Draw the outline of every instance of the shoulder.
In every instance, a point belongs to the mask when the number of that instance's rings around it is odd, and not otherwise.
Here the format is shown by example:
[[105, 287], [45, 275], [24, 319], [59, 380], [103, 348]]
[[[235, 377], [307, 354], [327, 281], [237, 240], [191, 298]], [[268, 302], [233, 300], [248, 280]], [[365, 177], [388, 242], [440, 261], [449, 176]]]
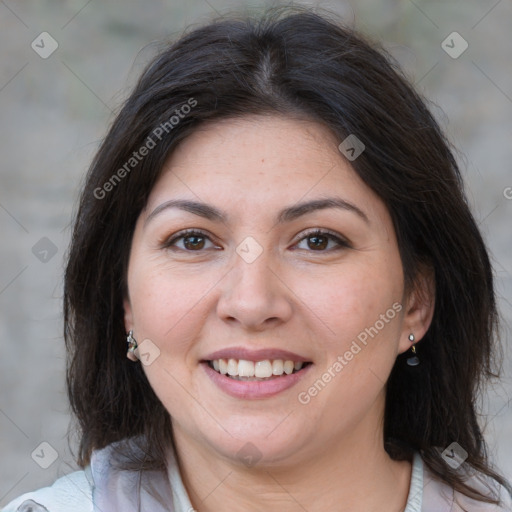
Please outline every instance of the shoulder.
[[84, 471], [77, 471], [61, 477], [54, 482], [51, 486], [42, 488], [22, 495], [10, 502], [1, 512], [68, 512], [72, 510], [75, 512], [92, 512], [93, 508], [92, 497], [92, 487], [87, 469]]
[[500, 505], [475, 500], [455, 490], [448, 484], [435, 477], [424, 463], [423, 498], [421, 512], [464, 512], [468, 511], [475, 512], [512, 512], [512, 498], [507, 490], [496, 481], [480, 473], [470, 469], [467, 470], [466, 475], [465, 482], [485, 495], [500, 500]]
[[137, 452], [137, 443], [133, 440], [119, 441], [92, 452], [90, 464], [82, 471], [78, 471], [62, 477], [55, 481], [53, 485], [20, 496], [7, 505], [1, 512], [90, 512], [94, 510], [131, 512], [138, 503], [143, 504], [143, 509], [155, 512], [162, 512], [170, 509], [163, 507], [163, 503], [173, 503], [169, 485], [164, 471], [138, 470], [124, 470], [121, 463], [127, 461], [133, 453], [138, 457], [138, 461], [142, 460], [144, 454]]

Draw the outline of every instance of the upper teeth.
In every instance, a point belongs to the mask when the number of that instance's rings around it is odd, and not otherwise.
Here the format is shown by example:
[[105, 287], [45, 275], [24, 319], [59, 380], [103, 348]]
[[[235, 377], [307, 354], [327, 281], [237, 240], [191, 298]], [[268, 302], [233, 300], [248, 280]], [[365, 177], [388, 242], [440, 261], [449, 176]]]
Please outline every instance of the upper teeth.
[[294, 370], [299, 371], [302, 367], [304, 362], [295, 362], [291, 360], [264, 360], [255, 362], [241, 359], [220, 359], [211, 361], [214, 369], [224, 375], [247, 377], [265, 378], [274, 375], [278, 376], [284, 373], [291, 374]]

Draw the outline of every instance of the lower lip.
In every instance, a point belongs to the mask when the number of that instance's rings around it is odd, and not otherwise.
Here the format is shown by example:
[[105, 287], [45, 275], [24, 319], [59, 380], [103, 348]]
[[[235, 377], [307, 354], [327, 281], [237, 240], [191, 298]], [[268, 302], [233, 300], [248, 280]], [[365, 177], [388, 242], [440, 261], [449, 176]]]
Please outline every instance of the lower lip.
[[223, 391], [230, 396], [241, 399], [262, 399], [272, 397], [292, 387], [304, 377], [308, 372], [312, 364], [308, 365], [296, 373], [280, 376], [270, 380], [260, 381], [241, 381], [232, 379], [221, 374], [213, 369], [206, 363], [201, 364], [209, 378]]

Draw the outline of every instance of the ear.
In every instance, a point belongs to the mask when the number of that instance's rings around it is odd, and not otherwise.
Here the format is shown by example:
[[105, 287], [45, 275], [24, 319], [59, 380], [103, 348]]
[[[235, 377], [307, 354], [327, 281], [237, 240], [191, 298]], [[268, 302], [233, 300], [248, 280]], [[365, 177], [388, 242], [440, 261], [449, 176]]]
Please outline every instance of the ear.
[[405, 301], [406, 305], [399, 345], [399, 353], [405, 353], [412, 345], [409, 336], [412, 333], [415, 339], [415, 343], [421, 340], [430, 326], [433, 317], [435, 305], [435, 276], [434, 271], [430, 267], [422, 266], [415, 281], [413, 289], [408, 295]]
[[127, 333], [131, 330], [133, 329], [133, 316], [132, 309], [129, 298], [125, 297], [123, 301], [124, 315], [124, 320], [125, 330]]
[[[127, 333], [133, 330], [133, 315], [131, 305], [129, 300], [126, 296], [123, 301], [124, 313], [124, 318], [125, 330]], [[138, 361], [138, 348], [136, 348], [134, 352], [127, 351], [127, 358], [134, 362]]]

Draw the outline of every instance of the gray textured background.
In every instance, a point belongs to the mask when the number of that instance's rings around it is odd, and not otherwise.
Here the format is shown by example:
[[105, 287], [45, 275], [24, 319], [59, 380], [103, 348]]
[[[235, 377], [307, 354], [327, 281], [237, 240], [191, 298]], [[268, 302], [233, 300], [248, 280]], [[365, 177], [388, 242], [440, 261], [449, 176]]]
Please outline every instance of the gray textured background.
[[[165, 1], [33, 0], [0, 0], [0, 350], [0, 506], [22, 493], [51, 483], [56, 477], [75, 468], [66, 438], [69, 418], [64, 385], [64, 360], [61, 307], [63, 260], [69, 239], [71, 221], [81, 180], [115, 110], [126, 95], [142, 67], [154, 51], [151, 42], [179, 35], [187, 25], [201, 23], [220, 13], [243, 6], [261, 8], [266, 2], [244, 2], [217, 0]], [[420, 89], [433, 102], [432, 109], [457, 148], [466, 179], [469, 198], [493, 256], [504, 328], [505, 357], [503, 379], [484, 396], [484, 412], [489, 414], [485, 431], [492, 457], [508, 477], [512, 477], [512, 361], [510, 348], [512, 309], [512, 254], [511, 219], [512, 188], [512, 83], [510, 57], [512, 50], [512, 3], [508, 0], [433, 1], [419, 0], [361, 0], [351, 2], [310, 2], [336, 11], [374, 39], [384, 41]], [[470, 46], [457, 60], [449, 57], [440, 44], [453, 30], [459, 32]], [[59, 456], [48, 469], [42, 469], [30, 456], [41, 442], [49, 442]], [[42, 59], [30, 45], [45, 30], [58, 42], [58, 48], [48, 59]], [[33, 459], [49, 463], [50, 449], [36, 450]]]

